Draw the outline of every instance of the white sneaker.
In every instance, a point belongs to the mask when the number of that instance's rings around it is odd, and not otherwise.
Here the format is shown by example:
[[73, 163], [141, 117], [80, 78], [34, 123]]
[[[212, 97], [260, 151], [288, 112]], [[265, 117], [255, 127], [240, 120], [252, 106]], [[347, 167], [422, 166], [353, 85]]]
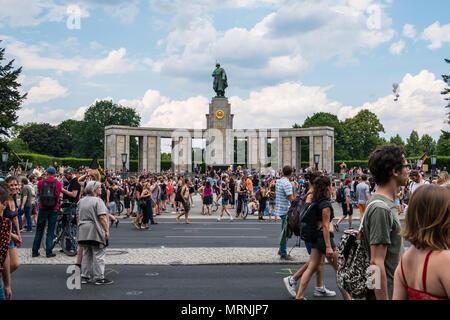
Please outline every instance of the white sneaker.
[[325, 287], [320, 288], [316, 287], [314, 292], [314, 296], [321, 297], [332, 297], [336, 296], [336, 292], [329, 290]]
[[221, 218], [219, 217], [217, 220], [217, 222], [221, 222]]
[[286, 288], [291, 296], [295, 298], [297, 294], [296, 289], [296, 282], [291, 278], [293, 277], [290, 276], [283, 278], [283, 280], [284, 283]]

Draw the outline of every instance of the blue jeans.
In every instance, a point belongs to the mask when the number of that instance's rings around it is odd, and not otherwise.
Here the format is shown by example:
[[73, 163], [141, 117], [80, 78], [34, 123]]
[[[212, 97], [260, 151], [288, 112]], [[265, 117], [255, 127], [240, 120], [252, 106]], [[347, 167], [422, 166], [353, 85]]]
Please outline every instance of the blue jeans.
[[46, 255], [48, 256], [52, 254], [52, 245], [54, 237], [55, 228], [57, 220], [59, 210], [47, 209], [39, 209], [38, 218], [35, 236], [32, 249], [32, 255], [37, 255], [38, 254], [46, 223], [47, 223], [46, 249]]
[[18, 213], [19, 219], [19, 229], [22, 229], [22, 217], [24, 213], [26, 215], [27, 223], [27, 231], [32, 231], [32, 225], [31, 212], [31, 208], [29, 208], [25, 207], [24, 210], [19, 209]]
[[[287, 239], [285, 239], [280, 245], [280, 254], [282, 257], [287, 255]], [[284, 227], [287, 222], [287, 215], [282, 215], [281, 217], [280, 215], [281, 221], [281, 229], [282, 231]]]

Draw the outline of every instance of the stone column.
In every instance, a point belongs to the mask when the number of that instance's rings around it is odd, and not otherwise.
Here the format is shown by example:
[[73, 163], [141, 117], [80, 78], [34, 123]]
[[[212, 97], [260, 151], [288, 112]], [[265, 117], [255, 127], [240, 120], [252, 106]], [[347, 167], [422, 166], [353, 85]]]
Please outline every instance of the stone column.
[[139, 137], [139, 163], [140, 163], [139, 167], [139, 171], [144, 171], [148, 172], [148, 137], [146, 136], [143, 136]]
[[157, 163], [156, 165], [157, 159], [157, 140], [155, 136], [149, 136], [151, 137], [147, 137], [148, 151], [148, 172], [152, 172], [153, 173], [157, 171]]
[[283, 137], [282, 153], [283, 163], [282, 161], [283, 167], [288, 165], [292, 166], [292, 146], [291, 137]]
[[127, 135], [125, 137], [125, 152], [127, 155], [126, 169], [127, 168], [129, 172], [130, 170], [130, 155], [130, 137], [131, 136]]
[[296, 169], [297, 171], [299, 168], [299, 167], [297, 163], [297, 138], [294, 136], [292, 136], [291, 139], [292, 146], [291, 147], [291, 162], [292, 167]]
[[161, 172], [161, 136], [157, 136], [156, 141], [157, 154], [156, 155], [156, 169], [158, 173]]
[[309, 166], [311, 167], [315, 167], [314, 160], [314, 138], [311, 134], [309, 137]]

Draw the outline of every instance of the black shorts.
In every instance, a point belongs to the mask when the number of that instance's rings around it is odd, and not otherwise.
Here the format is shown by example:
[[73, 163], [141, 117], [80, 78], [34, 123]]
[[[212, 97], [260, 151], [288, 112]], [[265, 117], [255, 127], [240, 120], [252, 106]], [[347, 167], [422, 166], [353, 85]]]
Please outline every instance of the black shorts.
[[353, 214], [353, 208], [351, 204], [350, 205], [350, 209], [351, 210], [347, 211], [347, 206], [346, 202], [343, 202], [342, 205], [343, 216], [352, 216]]
[[207, 205], [211, 205], [213, 201], [213, 197], [211, 196], [205, 196], [203, 200], [203, 204]]
[[126, 209], [130, 208], [131, 200], [130, 198], [124, 198], [124, 206]]
[[[315, 242], [310, 244], [311, 246], [311, 248], [317, 249], [320, 253], [325, 254], [326, 254], [326, 246], [324, 238], [323, 233], [322, 231], [318, 231], [318, 233], [317, 238]], [[336, 251], [336, 246], [334, 240], [334, 233], [332, 232], [330, 232], [330, 241], [333, 251]]]

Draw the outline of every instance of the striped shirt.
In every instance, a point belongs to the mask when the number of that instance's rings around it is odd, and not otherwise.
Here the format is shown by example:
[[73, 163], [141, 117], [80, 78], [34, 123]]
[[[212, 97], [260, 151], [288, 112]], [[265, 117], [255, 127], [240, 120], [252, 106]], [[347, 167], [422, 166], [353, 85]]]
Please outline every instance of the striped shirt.
[[285, 177], [283, 177], [276, 182], [276, 200], [275, 198], [276, 205], [276, 209], [275, 214], [279, 216], [284, 216], [286, 215], [288, 211], [290, 206], [290, 201], [288, 200], [288, 196], [293, 195], [293, 189], [291, 184], [289, 180]]

